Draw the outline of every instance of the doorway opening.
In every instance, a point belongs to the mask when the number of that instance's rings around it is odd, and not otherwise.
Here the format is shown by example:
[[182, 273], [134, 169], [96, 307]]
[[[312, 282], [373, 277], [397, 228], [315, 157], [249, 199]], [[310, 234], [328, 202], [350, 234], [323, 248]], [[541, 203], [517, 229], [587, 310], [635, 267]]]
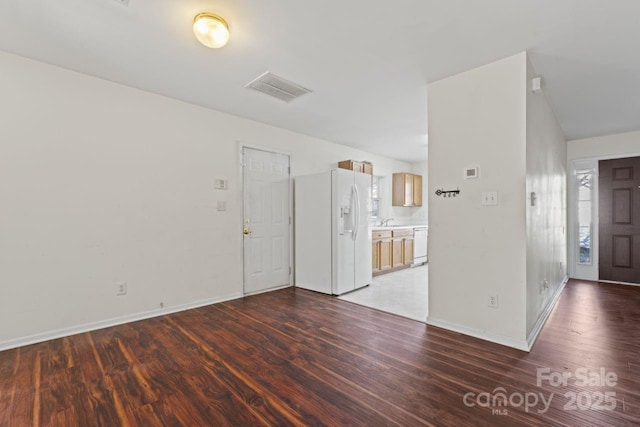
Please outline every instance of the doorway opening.
[[[426, 323], [429, 309], [428, 262], [428, 161], [410, 163], [409, 173], [395, 175], [410, 175], [420, 177], [420, 187], [416, 198], [420, 203], [410, 207], [393, 203], [394, 172], [380, 171], [373, 181], [372, 199], [376, 202], [372, 207], [371, 214], [373, 269], [373, 277], [372, 285], [338, 297], [345, 300]], [[412, 197], [415, 186], [412, 186]]]
[[637, 285], [640, 285], [640, 157], [604, 158], [572, 161], [569, 188], [569, 244], [570, 276], [578, 279]]

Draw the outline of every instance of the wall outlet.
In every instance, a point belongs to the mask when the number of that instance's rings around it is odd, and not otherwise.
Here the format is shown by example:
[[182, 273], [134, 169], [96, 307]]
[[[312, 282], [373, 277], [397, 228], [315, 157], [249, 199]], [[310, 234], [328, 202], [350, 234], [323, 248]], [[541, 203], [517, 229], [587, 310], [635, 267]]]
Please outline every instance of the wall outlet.
[[125, 282], [118, 282], [116, 285], [116, 295], [120, 296], [122, 295], [126, 295], [127, 293], [127, 283]]
[[487, 299], [487, 306], [493, 308], [498, 308], [498, 295], [496, 294], [494, 295], [489, 295]]

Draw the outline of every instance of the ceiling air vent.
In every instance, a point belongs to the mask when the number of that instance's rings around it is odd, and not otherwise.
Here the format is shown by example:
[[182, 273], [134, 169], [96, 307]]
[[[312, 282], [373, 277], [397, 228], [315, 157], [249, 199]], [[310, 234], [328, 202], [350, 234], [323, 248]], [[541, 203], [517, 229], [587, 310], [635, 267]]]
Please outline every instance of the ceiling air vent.
[[289, 102], [305, 94], [312, 92], [312, 91], [273, 74], [268, 71], [244, 86], [250, 88], [281, 100], [285, 102]]

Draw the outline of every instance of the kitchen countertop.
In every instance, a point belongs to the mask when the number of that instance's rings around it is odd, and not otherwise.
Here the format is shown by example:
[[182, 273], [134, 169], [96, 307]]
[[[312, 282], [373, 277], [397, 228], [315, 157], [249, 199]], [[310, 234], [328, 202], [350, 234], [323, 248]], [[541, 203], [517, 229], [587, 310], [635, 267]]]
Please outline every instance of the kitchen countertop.
[[428, 228], [428, 226], [427, 225], [423, 225], [417, 224], [419, 225], [403, 225], [381, 226], [372, 226], [372, 231], [389, 230], [409, 229], [422, 228]]

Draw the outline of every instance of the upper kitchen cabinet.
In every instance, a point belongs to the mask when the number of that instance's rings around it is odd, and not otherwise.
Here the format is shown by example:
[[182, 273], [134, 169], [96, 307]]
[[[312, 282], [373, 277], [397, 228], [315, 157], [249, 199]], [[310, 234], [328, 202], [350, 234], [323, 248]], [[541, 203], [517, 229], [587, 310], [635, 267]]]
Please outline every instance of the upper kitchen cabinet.
[[354, 170], [355, 171], [371, 175], [373, 175], [373, 167], [372, 163], [365, 161], [344, 160], [338, 163], [338, 167], [342, 169]]
[[422, 206], [422, 176], [409, 173], [393, 173], [392, 206], [400, 206], [409, 207]]

